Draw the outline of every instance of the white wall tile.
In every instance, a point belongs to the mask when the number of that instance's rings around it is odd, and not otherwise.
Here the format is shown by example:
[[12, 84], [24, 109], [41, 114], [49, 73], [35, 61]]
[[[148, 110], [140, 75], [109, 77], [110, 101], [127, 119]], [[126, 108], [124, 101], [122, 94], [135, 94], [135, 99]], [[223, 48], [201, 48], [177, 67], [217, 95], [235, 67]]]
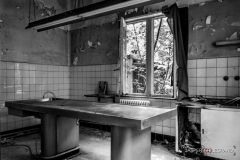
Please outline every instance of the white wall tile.
[[168, 127], [163, 127], [163, 134], [166, 135], [171, 135], [171, 131], [169, 130], [172, 128]]
[[189, 94], [192, 95], [197, 95], [197, 87], [189, 87]]
[[197, 70], [195, 69], [188, 69], [188, 77], [197, 77]]
[[217, 67], [217, 60], [215, 59], [207, 59], [207, 68], [213, 67]]
[[197, 77], [206, 77], [206, 68], [197, 68]]
[[232, 77], [230, 77], [227, 82], [227, 85], [230, 87], [239, 87], [239, 81], [237, 81]]
[[206, 95], [211, 96], [216, 96], [217, 88], [215, 87], [206, 87]]
[[228, 58], [228, 67], [233, 67], [234, 66], [238, 67], [239, 65], [239, 58], [237, 57], [231, 57], [233, 58]]
[[14, 122], [12, 123], [7, 123], [7, 126], [8, 130], [12, 130], [15, 129], [15, 123]]
[[216, 77], [217, 75], [217, 68], [207, 68], [207, 77]]
[[233, 76], [231, 77], [238, 76], [239, 75], [238, 68], [239, 67], [229, 67], [228, 70], [228, 76]]
[[106, 66], [104, 65], [100, 65], [100, 69], [101, 71], [105, 71], [106, 70]]
[[197, 78], [197, 86], [206, 86], [206, 78]]
[[163, 121], [163, 126], [168, 127], [172, 126], [171, 125], [171, 120], [169, 119]]
[[206, 66], [207, 62], [206, 59], [198, 59], [197, 62], [197, 68], [206, 68], [207, 64]]
[[217, 68], [217, 77], [223, 77], [228, 75], [227, 71], [229, 70], [226, 68]]
[[[69, 81], [70, 83], [69, 77], [69, 73], [65, 76], [67, 81], [66, 80], [64, 84], [64, 70], [69, 71], [69, 67], [63, 66], [40, 65], [24, 63], [4, 62], [0, 62], [0, 88], [1, 96], [0, 100], [1, 102], [1, 106], [5, 107], [4, 106], [5, 101], [11, 100], [30, 99], [37, 98], [41, 98], [44, 92], [48, 90], [53, 91], [56, 95], [60, 95], [69, 94]], [[34, 120], [30, 121], [26, 121], [30, 118], [24, 118], [24, 123], [21, 118], [12, 116], [7, 114], [7, 108], [2, 108], [0, 118], [5, 119], [2, 117], [7, 117], [7, 121], [3, 128], [5, 131], [24, 127], [32, 125], [35, 125]], [[6, 84], [6, 89], [2, 89], [2, 84]], [[64, 91], [65, 86], [66, 84], [66, 92]]]
[[236, 87], [228, 87], [227, 90], [227, 96], [231, 97], [235, 97], [239, 95], [238, 91], [240, 90]]
[[155, 126], [155, 133], [163, 134], [163, 127], [161, 126]]
[[188, 60], [188, 68], [196, 68], [197, 64], [197, 61], [195, 60]]
[[197, 86], [197, 78], [189, 78], [188, 81], [189, 86]]
[[217, 80], [217, 86], [227, 86], [228, 82], [224, 80], [222, 79], [224, 78], [218, 78], [220, 77], [216, 78]]
[[215, 78], [206, 78], [206, 86], [216, 86], [217, 84], [217, 79]]
[[1, 132], [7, 131], [8, 130], [7, 125], [8, 124], [1, 124]]
[[226, 58], [217, 58], [217, 67], [222, 67], [220, 68], [224, 67], [227, 67], [227, 63], [228, 59]]
[[206, 90], [205, 92], [206, 87], [197, 87], [197, 95], [206, 95]]
[[15, 68], [15, 64], [12, 62], [7, 62], [7, 69], [14, 69]]

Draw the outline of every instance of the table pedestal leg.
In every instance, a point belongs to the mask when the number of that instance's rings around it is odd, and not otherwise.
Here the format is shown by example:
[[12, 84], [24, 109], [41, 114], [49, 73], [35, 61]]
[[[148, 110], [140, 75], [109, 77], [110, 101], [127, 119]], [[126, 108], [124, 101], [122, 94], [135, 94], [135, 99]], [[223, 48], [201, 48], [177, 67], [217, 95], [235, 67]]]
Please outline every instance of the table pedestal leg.
[[111, 131], [111, 160], [150, 160], [151, 158], [151, 127], [147, 128], [143, 130], [138, 130], [130, 128], [126, 128], [122, 127], [112, 126]]
[[47, 157], [56, 155], [57, 154], [56, 141], [56, 116], [54, 115], [46, 114], [42, 114], [41, 119], [41, 156]]
[[44, 159], [64, 159], [60, 157], [62, 156], [71, 155], [79, 152], [79, 127], [76, 122], [76, 119], [71, 118], [63, 117], [47, 114], [42, 114], [41, 119], [41, 149], [41, 158]]

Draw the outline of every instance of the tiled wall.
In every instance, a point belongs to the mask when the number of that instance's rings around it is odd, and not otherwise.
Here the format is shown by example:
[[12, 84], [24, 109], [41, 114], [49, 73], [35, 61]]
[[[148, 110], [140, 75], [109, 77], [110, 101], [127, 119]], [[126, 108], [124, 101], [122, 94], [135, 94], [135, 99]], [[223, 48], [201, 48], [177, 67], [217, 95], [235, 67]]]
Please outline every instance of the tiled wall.
[[[70, 68], [70, 98], [73, 99], [77, 99], [91, 101], [97, 101], [97, 98], [93, 98], [83, 96], [89, 94], [96, 94], [97, 92], [97, 85], [99, 81], [107, 81], [108, 83], [108, 92], [109, 94], [114, 93], [112, 94], [116, 93], [117, 84], [117, 80], [113, 70], [117, 68], [115, 64], [111, 65], [104, 65], [82, 66], [75, 66]], [[152, 132], [167, 135], [175, 136], [175, 117], [172, 118], [164, 121], [152, 127]], [[175, 107], [175, 100], [152, 99], [151, 99], [147, 99], [150, 100], [152, 106], [162, 107], [166, 107], [171, 108]], [[111, 99], [101, 99], [101, 102], [111, 102]], [[119, 102], [119, 98], [117, 98], [115, 102]]]
[[[117, 84], [117, 80], [113, 70], [116, 69], [116, 65], [103, 65], [81, 66], [74, 66], [70, 67], [64, 66], [40, 65], [23, 63], [1, 62], [0, 68], [1, 74], [0, 93], [1, 95], [0, 100], [2, 109], [1, 112], [1, 131], [3, 131], [34, 125], [41, 122], [33, 117], [22, 118], [11, 116], [7, 114], [7, 108], [3, 107], [6, 100], [15, 100], [35, 98], [41, 98], [44, 92], [48, 90], [52, 91], [59, 97], [83, 100], [92, 101], [97, 101], [97, 98], [86, 97], [83, 95], [97, 93], [97, 85], [99, 81], [108, 81], [108, 93], [116, 93]], [[216, 59], [208, 59], [188, 60], [189, 86], [190, 94], [195, 95], [219, 96], [223, 97], [228, 96], [233, 96], [238, 94], [238, 82], [233, 79], [238, 73], [239, 58], [220, 58]], [[175, 117], [173, 117], [152, 127], [152, 132], [167, 135], [175, 136]], [[159, 99], [149, 99], [152, 106], [173, 108], [175, 105], [175, 100]], [[194, 114], [189, 114], [192, 115], [192, 119], [200, 120], [201, 119]], [[226, 75], [229, 76], [229, 81], [225, 81], [221, 78]], [[101, 99], [102, 102], [111, 102], [111, 99]], [[191, 113], [196, 113], [199, 111], [192, 111]]]
[[[99, 80], [100, 81], [107, 81], [108, 83], [108, 94], [115, 94], [116, 92], [117, 85], [116, 80], [117, 80], [113, 70], [117, 68], [115, 64], [111, 65], [102, 65], [82, 66], [74, 66], [70, 68], [70, 97], [71, 99], [75, 99], [91, 101], [97, 101], [97, 98], [87, 97], [83, 96], [89, 94], [96, 94], [97, 92], [97, 88]], [[111, 99], [100, 99], [103, 101], [111, 101]]]
[[191, 108], [189, 108], [188, 111], [188, 118], [190, 122], [197, 123], [201, 123], [201, 109]]
[[[156, 133], [164, 135], [175, 136], [175, 135], [176, 117], [171, 117], [173, 118], [168, 119], [153, 126], [152, 127], [151, 129], [153, 133]], [[175, 101], [176, 103], [176, 100], [170, 99], [156, 99], [144, 98], [140, 98], [124, 97], [124, 99], [133, 99], [146, 100], [150, 101], [150, 106], [152, 106], [160, 108], [176, 108]], [[119, 98], [117, 96], [116, 101], [118, 103], [120, 99], [123, 99], [123, 97]]]
[[[1, 120], [1, 132], [30, 126], [35, 125], [40, 123], [40, 120], [33, 117], [28, 117], [24, 118], [8, 115], [8, 109], [4, 105], [5, 101], [14, 100], [31, 99], [38, 98], [42, 98], [43, 94], [48, 90], [53, 92], [58, 97], [69, 98], [69, 90], [70, 86], [69, 81], [69, 67], [65, 66], [42, 65], [36, 64], [21, 63], [5, 62], [0, 61], [0, 102], [1, 112], [0, 116]], [[51, 94], [46, 94], [46, 97], [51, 97]]]
[[[240, 92], [239, 84], [240, 82], [234, 79], [235, 76], [239, 76], [240, 71], [239, 67], [240, 67], [240, 57], [232, 57], [230, 58], [224, 58], [204, 59], [192, 60], [188, 60], [188, 66], [189, 88], [189, 92], [191, 96], [198, 96], [202, 95], [202, 96], [210, 98], [229, 99], [239, 96]], [[200, 109], [189, 109], [189, 119], [190, 121], [199, 123], [201, 121], [200, 116]], [[223, 79], [224, 75], [229, 77], [228, 82]]]
[[[99, 81], [107, 81], [108, 83], [108, 93], [111, 94], [115, 94], [116, 92], [117, 84], [117, 80], [113, 70], [117, 68], [115, 64], [111, 65], [103, 65], [81, 66], [74, 66], [70, 68], [70, 98], [73, 99], [77, 99], [91, 101], [97, 101], [97, 98], [86, 97], [83, 95], [90, 94], [96, 94], [97, 92], [97, 85]], [[174, 118], [166, 120], [152, 127], [152, 132], [167, 135], [175, 136], [175, 116]], [[173, 108], [174, 106], [175, 108], [175, 100], [152, 99], [151, 99], [147, 99], [150, 100], [152, 106]], [[102, 97], [101, 102], [110, 102], [113, 100], [109, 99], [103, 99]], [[119, 98], [116, 98], [116, 102], [119, 102]]]
[[[233, 57], [231, 58], [224, 58], [204, 59], [192, 60], [188, 60], [188, 67], [189, 85], [189, 89], [190, 95], [202, 95], [207, 97], [220, 98], [229, 98], [239, 96], [239, 81], [234, 80], [234, 77], [240, 75], [239, 73], [240, 59], [239, 57]], [[228, 81], [224, 81], [222, 77], [227, 76], [229, 77]]]
[[[176, 132], [175, 130], [176, 122], [176, 117], [173, 117], [157, 124], [154, 126], [152, 126], [152, 132], [164, 135], [175, 136]], [[175, 101], [176, 103], [176, 100], [160, 99], [149, 99], [151, 106], [156, 106], [160, 108], [164, 107], [165, 108], [176, 108]]]

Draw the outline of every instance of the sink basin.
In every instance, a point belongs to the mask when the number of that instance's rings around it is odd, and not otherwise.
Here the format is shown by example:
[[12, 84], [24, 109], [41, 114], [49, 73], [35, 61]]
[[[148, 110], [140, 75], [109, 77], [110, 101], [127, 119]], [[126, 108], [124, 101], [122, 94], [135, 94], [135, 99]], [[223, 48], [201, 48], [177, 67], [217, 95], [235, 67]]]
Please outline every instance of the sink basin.
[[45, 102], [50, 101], [63, 100], [62, 98], [45, 98], [43, 99], [37, 99], [31, 100], [29, 101], [40, 102]]

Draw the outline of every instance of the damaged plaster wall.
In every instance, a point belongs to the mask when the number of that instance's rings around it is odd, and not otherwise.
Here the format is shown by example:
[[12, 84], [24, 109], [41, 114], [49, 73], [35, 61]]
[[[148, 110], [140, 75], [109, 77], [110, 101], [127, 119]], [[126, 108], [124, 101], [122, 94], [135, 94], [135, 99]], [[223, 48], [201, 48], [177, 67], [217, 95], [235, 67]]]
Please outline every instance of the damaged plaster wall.
[[70, 30], [74, 30], [87, 27], [92, 26], [103, 26], [103, 24], [108, 23], [115, 23], [118, 19], [118, 14], [112, 14], [105, 16], [97, 18], [96, 18], [89, 20], [84, 21], [76, 23], [70, 25]]
[[216, 42], [223, 41], [240, 40], [240, 4], [239, 0], [228, 0], [220, 1], [216, 0], [214, 1], [210, 1], [201, 6], [197, 5], [193, 5], [189, 7], [189, 49], [188, 54], [189, 59], [207, 58], [222, 57], [226, 57], [239, 56], [240, 52], [236, 50], [240, 47], [240, 44], [216, 46]]
[[[112, 14], [96, 18], [79, 22], [75, 23], [70, 25], [70, 30], [74, 30], [91, 26], [101, 26], [106, 23], [111, 23], [109, 22], [115, 23], [118, 19], [118, 15], [119, 14], [115, 13], [113, 14]], [[71, 9], [79, 8], [94, 4], [105, 0], [74, 0], [72, 4], [71, 2]]]
[[107, 23], [102, 26], [98, 27], [94, 26], [82, 29], [71, 31], [71, 60], [72, 60], [71, 64], [78, 65], [86, 65], [107, 64], [116, 64], [118, 59], [118, 23]]
[[[118, 55], [118, 36], [119, 30], [116, 22], [118, 17], [117, 14], [113, 14], [106, 16], [102, 17], [77, 23], [71, 25], [71, 65], [84, 65], [107, 64], [112, 64], [117, 63]], [[162, 7], [167, 5], [169, 6], [175, 3], [177, 3], [179, 7], [183, 7], [191, 5], [196, 4], [200, 6], [204, 5], [208, 0], [178, 0], [180, 1], [173, 0], [169, 0], [163, 2], [148, 6], [121, 12], [119, 15], [125, 18], [142, 15], [142, 14], [146, 14], [152, 12], [160, 11]], [[85, 0], [76, 0], [71, 3], [71, 9], [78, 7], [83, 7], [95, 3], [102, 1], [103, 0], [93, 0], [89, 1]], [[100, 46], [97, 40], [100, 38]]]
[[[68, 53], [67, 32], [59, 29], [54, 29], [42, 32], [38, 32], [33, 29], [25, 29], [29, 22], [29, 1], [7, 0], [0, 0], [0, 42], [1, 46], [0, 53], [0, 60], [3, 61], [24, 62], [40, 64], [64, 65], [68, 65]], [[30, 18], [31, 22], [36, 18], [37, 19], [43, 18], [51, 15], [43, 15], [43, 10], [51, 14], [61, 13], [62, 12], [67, 11], [67, 3], [63, 0], [49, 1], [51, 0], [36, 0], [38, 6], [41, 1], [41, 7], [39, 6], [35, 8], [35, 13], [34, 15], [33, 3], [32, 1]], [[51, 13], [45, 8], [52, 8], [53, 12]]]

